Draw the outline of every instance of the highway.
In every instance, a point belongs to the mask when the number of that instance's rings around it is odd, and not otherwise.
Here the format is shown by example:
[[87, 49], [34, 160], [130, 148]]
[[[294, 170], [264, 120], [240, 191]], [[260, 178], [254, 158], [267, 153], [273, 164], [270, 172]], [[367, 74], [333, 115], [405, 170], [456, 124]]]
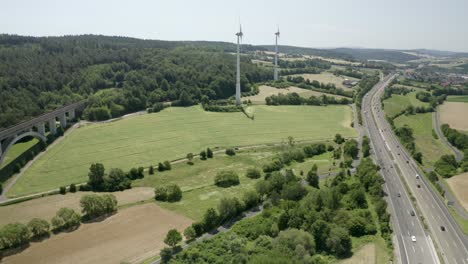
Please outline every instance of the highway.
[[[393, 216], [394, 230], [402, 263], [439, 263], [432, 239], [441, 253], [443, 263], [468, 264], [467, 238], [457, 224], [449, 212], [443, 201], [429, 184], [416, 163], [398, 141], [385, 117], [381, 105], [380, 100], [385, 88], [396, 75], [386, 77], [373, 88], [363, 99], [363, 120], [372, 143], [376, 160], [381, 167], [389, 200], [390, 209]], [[408, 186], [409, 190], [416, 200], [417, 210], [413, 206], [405, 187], [405, 182]], [[422, 217], [426, 220], [431, 236], [422, 227]], [[412, 235], [416, 236], [416, 243], [411, 240]], [[413, 210], [415, 216], [410, 215]]]

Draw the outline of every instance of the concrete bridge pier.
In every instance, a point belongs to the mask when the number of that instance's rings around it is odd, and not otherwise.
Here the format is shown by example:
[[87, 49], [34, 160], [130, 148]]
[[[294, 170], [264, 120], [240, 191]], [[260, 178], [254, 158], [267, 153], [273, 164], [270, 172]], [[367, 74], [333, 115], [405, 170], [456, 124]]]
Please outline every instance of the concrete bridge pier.
[[56, 123], [56, 122], [55, 118], [52, 119], [47, 122], [49, 122], [49, 126], [50, 132], [52, 135], [55, 135], [57, 130]]
[[70, 120], [76, 119], [75, 118], [75, 109], [71, 109], [68, 113], [68, 116]]
[[36, 126], [38, 130], [38, 133], [43, 136], [45, 136], [45, 123], [43, 122], [41, 122], [36, 125]]
[[66, 128], [67, 124], [66, 112], [65, 112], [61, 114], [60, 113], [59, 118], [60, 124], [62, 128]]

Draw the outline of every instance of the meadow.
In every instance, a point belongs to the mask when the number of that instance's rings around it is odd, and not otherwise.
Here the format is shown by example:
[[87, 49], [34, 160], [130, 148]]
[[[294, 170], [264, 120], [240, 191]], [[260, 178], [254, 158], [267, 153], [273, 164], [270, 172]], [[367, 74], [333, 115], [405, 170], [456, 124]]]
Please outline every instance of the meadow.
[[394, 120], [396, 126], [399, 127], [406, 125], [413, 129], [413, 134], [415, 138], [416, 149], [423, 154], [423, 163], [425, 167], [432, 167], [436, 161], [440, 158], [441, 155], [448, 154], [453, 154], [449, 148], [439, 139], [435, 139], [432, 134], [433, 124], [433, 113], [423, 113], [425, 114], [406, 115], [402, 115]]
[[294, 76], [302, 76], [304, 79], [312, 81], [316, 80], [316, 81], [327, 84], [330, 83], [334, 84], [337, 88], [341, 88], [344, 90], [353, 90], [343, 85], [343, 81], [346, 79], [359, 81], [359, 79], [353, 78], [351, 77], [337, 76], [330, 72], [323, 72], [319, 74], [303, 74], [291, 75]]
[[312, 96], [319, 97], [323, 95], [330, 96], [337, 98], [337, 99], [346, 98], [342, 96], [329, 94], [315, 91], [301, 88], [292, 86], [287, 88], [281, 89], [265, 85], [259, 86], [259, 93], [256, 95], [242, 98], [245, 100], [250, 100], [254, 104], [266, 104], [265, 98], [272, 95], [295, 93], [299, 94], [301, 97], [308, 98]]
[[133, 167], [155, 165], [160, 161], [180, 159], [190, 152], [197, 153], [208, 146], [214, 149], [232, 146], [241, 146], [283, 142], [290, 135], [297, 140], [314, 141], [321, 141], [333, 138], [335, 134], [339, 133], [346, 137], [357, 137], [357, 131], [350, 127], [352, 119], [352, 112], [350, 106], [316, 106], [254, 106], [255, 120], [247, 119], [243, 113], [224, 113], [206, 112], [199, 106], [183, 108], [168, 108], [159, 113], [143, 115], [108, 123], [84, 125], [70, 133], [63, 141], [47, 150], [22, 176], [7, 194], [10, 198], [45, 191], [74, 183], [86, 182], [89, 167], [92, 163], [99, 162], [103, 163], [107, 170], [111, 168], [119, 168], [127, 170]]
[[416, 91], [412, 92], [411, 92], [406, 95], [402, 95], [394, 94], [389, 98], [385, 100], [384, 101], [384, 109], [387, 116], [392, 117], [393, 117], [400, 113], [404, 110], [409, 106], [425, 106], [423, 107], [429, 106], [429, 103], [422, 102], [417, 99], [416, 96]]
[[4, 167], [19, 156], [20, 155], [33, 146], [39, 142], [38, 139], [34, 138], [30, 140], [25, 142], [19, 142], [13, 145], [8, 152], [5, 157], [4, 160], [0, 166], [0, 169]]

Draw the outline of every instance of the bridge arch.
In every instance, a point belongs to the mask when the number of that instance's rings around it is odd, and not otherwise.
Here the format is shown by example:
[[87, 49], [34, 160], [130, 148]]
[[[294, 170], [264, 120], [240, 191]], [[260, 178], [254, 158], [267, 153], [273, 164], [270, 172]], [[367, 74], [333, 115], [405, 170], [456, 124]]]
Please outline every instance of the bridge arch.
[[5, 150], [2, 151], [0, 158], [0, 165], [2, 164], [6, 155], [14, 144], [20, 140], [28, 136], [31, 136], [36, 138], [45, 142], [47, 142], [47, 138], [39, 133], [34, 131], [27, 131], [27, 132], [20, 134], [14, 137], [8, 144], [8, 145]]

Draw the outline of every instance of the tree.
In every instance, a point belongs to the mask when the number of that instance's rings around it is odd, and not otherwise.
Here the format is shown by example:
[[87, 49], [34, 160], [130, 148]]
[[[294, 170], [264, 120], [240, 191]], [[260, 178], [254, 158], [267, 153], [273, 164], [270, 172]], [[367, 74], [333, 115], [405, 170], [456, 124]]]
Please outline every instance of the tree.
[[184, 234], [185, 238], [189, 241], [194, 240], [196, 238], [196, 234], [195, 229], [191, 226], [187, 227], [184, 231]]
[[11, 223], [4, 226], [0, 229], [0, 248], [4, 249], [13, 248], [28, 244], [31, 235], [29, 230], [27, 226], [21, 223]]
[[168, 231], [168, 232], [165, 239], [164, 238], [164, 243], [173, 248], [179, 243], [182, 241], [182, 237], [180, 233], [176, 230], [178, 229], [172, 229]]
[[205, 213], [202, 220], [203, 224], [203, 229], [207, 231], [209, 231], [216, 227], [219, 221], [219, 217], [215, 209], [213, 208], [209, 208]]
[[148, 172], [150, 176], [151, 175], [154, 175], [154, 167], [151, 165], [150, 164]]
[[160, 201], [167, 201], [167, 188], [162, 186], [155, 188], [155, 200]]
[[356, 140], [352, 139], [346, 141], [343, 149], [345, 154], [346, 155], [347, 155], [353, 159], [356, 159], [358, 155], [359, 151], [358, 147], [358, 143]]
[[310, 186], [311, 186], [318, 189], [320, 188], [319, 185], [319, 177], [317, 173], [317, 171], [318, 169], [316, 164], [314, 162], [314, 164], [311, 169], [311, 170], [308, 171], [307, 176], [307, 180]]
[[165, 171], [166, 170], [171, 170], [171, 163], [170, 162], [166, 160], [166, 162], [165, 160], [163, 164], [164, 164]]
[[326, 240], [326, 245], [328, 249], [328, 251], [334, 254], [338, 257], [346, 257], [350, 255], [351, 253], [352, 245], [351, 238], [347, 230], [341, 227], [335, 227], [330, 230], [330, 233]]
[[82, 208], [82, 213], [89, 219], [93, 219], [105, 215], [113, 213], [117, 210], [117, 201], [115, 196], [111, 194], [106, 194], [102, 196], [94, 194], [88, 194], [90, 195], [85, 195], [81, 197], [80, 201], [80, 205]]
[[61, 186], [59, 189], [59, 193], [63, 195], [66, 194], [66, 187], [65, 186]]
[[108, 192], [121, 191], [131, 188], [131, 180], [127, 177], [123, 171], [123, 170], [116, 168], [112, 168], [109, 173], [109, 175], [104, 178], [103, 190]]
[[202, 150], [199, 154], [201, 160], [206, 160], [207, 158], [207, 154], [205, 150]]
[[99, 163], [94, 163], [90, 166], [90, 170], [88, 174], [89, 180], [88, 179], [88, 184], [91, 188], [93, 190], [97, 191], [102, 190], [103, 185], [104, 181], [104, 169], [105, 171], [103, 164]]
[[57, 211], [56, 216], [53, 217], [51, 221], [54, 230], [57, 231], [69, 229], [73, 228], [77, 228], [80, 224], [81, 218], [79, 214], [72, 209], [68, 208], [62, 208]]
[[294, 138], [292, 136], [288, 136], [288, 144], [290, 147], [294, 146]]
[[169, 202], [173, 202], [180, 201], [182, 197], [182, 192], [179, 186], [175, 184], [171, 184], [166, 187], [167, 191], [167, 201]]
[[165, 169], [164, 165], [160, 162], [158, 164], [158, 171], [162, 172], [162, 171], [166, 170]]
[[77, 190], [76, 185], [75, 184], [71, 184], [69, 188], [69, 190], [71, 193], [75, 193]]
[[243, 196], [243, 201], [245, 205], [246, 209], [248, 209], [253, 208], [253, 207], [258, 205], [260, 201], [260, 197], [258, 193], [256, 191], [252, 190], [248, 191], [246, 191]]
[[302, 183], [296, 182], [290, 182], [286, 184], [285, 184], [281, 192], [281, 197], [286, 200], [299, 201], [307, 192], [301, 184]]
[[207, 158], [213, 158], [213, 151], [209, 148], [208, 147], [206, 151], [207, 155]]
[[161, 258], [161, 262], [163, 263], [167, 263], [171, 260], [173, 252], [173, 250], [174, 249], [165, 247], [165, 248], [162, 249], [160, 253]]
[[234, 185], [238, 185], [240, 183], [239, 178], [239, 176], [233, 171], [222, 171], [218, 172], [215, 178], [215, 185], [222, 187], [229, 187]]
[[261, 177], [261, 171], [259, 169], [255, 168], [248, 168], [246, 171], [246, 177], [253, 179], [257, 179]]
[[313, 236], [305, 231], [292, 228], [284, 231], [281, 231], [278, 235], [273, 241], [273, 246], [280, 251], [288, 255], [294, 255], [298, 248], [302, 248], [309, 255], [313, 255], [315, 252], [315, 242]]
[[269, 181], [265, 180], [259, 180], [259, 181], [255, 183], [255, 189], [259, 194], [262, 197], [270, 193], [272, 189], [271, 183]]
[[218, 208], [219, 216], [221, 220], [221, 222], [224, 222], [232, 219], [237, 216], [243, 211], [243, 207], [242, 205], [237, 198], [233, 197], [235, 198], [223, 198], [221, 199], [219, 205], [218, 203]]
[[341, 134], [336, 134], [334, 140], [334, 142], [340, 145], [345, 141], [343, 137], [342, 138]]
[[29, 221], [28, 225], [27, 225], [29, 230], [31, 233], [32, 238], [40, 238], [45, 236], [49, 234], [50, 225], [49, 224], [47, 221], [39, 218], [33, 218], [33, 219]]
[[225, 151], [225, 154], [229, 156], [234, 156], [235, 154], [235, 150], [231, 148], [227, 148]]
[[188, 153], [186, 157], [188, 161], [187, 163], [191, 165], [193, 165], [193, 162], [192, 161], [194, 157], [193, 153]]

